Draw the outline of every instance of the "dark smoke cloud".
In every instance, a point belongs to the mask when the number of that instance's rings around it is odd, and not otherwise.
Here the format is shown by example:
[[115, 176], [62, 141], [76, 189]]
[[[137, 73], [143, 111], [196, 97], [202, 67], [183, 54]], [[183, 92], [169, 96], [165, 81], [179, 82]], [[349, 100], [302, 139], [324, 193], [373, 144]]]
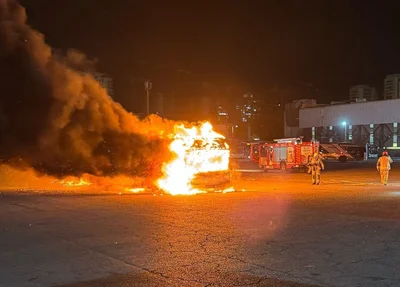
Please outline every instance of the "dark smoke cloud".
[[57, 176], [76, 175], [87, 173], [96, 175], [143, 174], [160, 170], [161, 161], [166, 149], [166, 142], [160, 138], [159, 130], [169, 131], [172, 124], [155, 117], [142, 121], [126, 111], [117, 103], [113, 102], [104, 89], [86, 72], [94, 63], [78, 52], [70, 51], [63, 57], [57, 54], [45, 43], [44, 36], [27, 25], [25, 9], [15, 1], [7, 0], [0, 0], [0, 161], [22, 168], [31, 167], [40, 172]]

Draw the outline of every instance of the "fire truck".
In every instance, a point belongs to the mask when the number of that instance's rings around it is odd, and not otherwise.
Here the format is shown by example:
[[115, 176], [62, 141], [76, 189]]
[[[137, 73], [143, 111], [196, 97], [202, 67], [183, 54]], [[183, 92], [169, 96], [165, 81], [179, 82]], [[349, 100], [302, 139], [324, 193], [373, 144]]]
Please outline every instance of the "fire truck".
[[274, 143], [265, 143], [259, 145], [259, 166], [266, 172], [270, 170], [278, 169], [284, 172], [288, 169], [301, 169], [306, 170], [309, 159], [315, 152], [319, 152], [319, 142], [315, 141], [307, 142], [303, 142], [302, 138], [288, 138], [284, 139], [278, 139], [274, 140]]
[[259, 154], [261, 146], [267, 142], [264, 141], [256, 141], [252, 142], [248, 142], [247, 144], [247, 148], [248, 156], [250, 160], [256, 163], [259, 163], [260, 158], [260, 154]]

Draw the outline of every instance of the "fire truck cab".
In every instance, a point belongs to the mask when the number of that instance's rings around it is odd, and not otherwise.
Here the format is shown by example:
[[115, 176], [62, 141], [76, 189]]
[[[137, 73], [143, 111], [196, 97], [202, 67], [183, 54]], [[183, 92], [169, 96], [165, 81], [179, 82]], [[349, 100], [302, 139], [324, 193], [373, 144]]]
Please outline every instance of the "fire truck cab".
[[284, 172], [288, 169], [301, 169], [306, 170], [310, 158], [315, 152], [319, 152], [319, 143], [315, 141], [307, 142], [303, 142], [301, 138], [289, 138], [285, 139], [278, 139], [274, 140], [274, 143], [267, 143], [260, 145], [259, 152], [259, 166], [265, 171], [278, 169]]
[[260, 147], [264, 145], [265, 143], [266, 142], [257, 141], [255, 142], [251, 142], [247, 143], [248, 148], [249, 158], [250, 160], [256, 163], [259, 163], [260, 159]]

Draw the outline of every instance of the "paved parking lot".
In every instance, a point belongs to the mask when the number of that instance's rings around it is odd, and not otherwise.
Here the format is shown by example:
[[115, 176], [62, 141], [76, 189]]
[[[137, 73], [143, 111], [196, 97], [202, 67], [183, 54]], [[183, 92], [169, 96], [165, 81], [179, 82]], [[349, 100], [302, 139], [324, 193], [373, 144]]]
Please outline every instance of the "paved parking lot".
[[381, 187], [376, 170], [364, 165], [343, 170], [332, 168], [324, 172], [321, 186], [311, 186], [309, 175], [298, 173], [243, 173], [235, 177], [236, 193], [216, 193], [191, 196], [115, 195], [88, 196], [80, 195], [38, 195], [3, 193], [0, 199], [0, 286], [8, 287], [39, 286], [314, 286], [400, 286], [400, 243], [400, 173], [393, 169], [390, 185]]

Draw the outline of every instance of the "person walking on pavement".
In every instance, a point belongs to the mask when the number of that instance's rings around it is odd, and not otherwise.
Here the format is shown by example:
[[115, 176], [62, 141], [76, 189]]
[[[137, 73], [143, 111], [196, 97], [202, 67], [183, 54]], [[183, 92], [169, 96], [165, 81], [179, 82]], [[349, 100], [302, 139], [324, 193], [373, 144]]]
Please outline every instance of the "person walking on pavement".
[[324, 164], [320, 157], [318, 153], [314, 153], [314, 155], [312, 159], [311, 158], [311, 163], [310, 163], [312, 171], [312, 184], [315, 185], [319, 185], [320, 183], [321, 174], [321, 170], [324, 170]]
[[312, 155], [309, 155], [307, 159], [307, 164], [308, 168], [307, 173], [310, 174], [312, 173], [312, 168], [311, 163], [312, 159]]
[[393, 163], [393, 161], [386, 151], [385, 150], [382, 154], [382, 156], [378, 159], [376, 167], [377, 169], [380, 173], [381, 183], [385, 185], [387, 185], [388, 182], [389, 172], [391, 168], [391, 163]]

